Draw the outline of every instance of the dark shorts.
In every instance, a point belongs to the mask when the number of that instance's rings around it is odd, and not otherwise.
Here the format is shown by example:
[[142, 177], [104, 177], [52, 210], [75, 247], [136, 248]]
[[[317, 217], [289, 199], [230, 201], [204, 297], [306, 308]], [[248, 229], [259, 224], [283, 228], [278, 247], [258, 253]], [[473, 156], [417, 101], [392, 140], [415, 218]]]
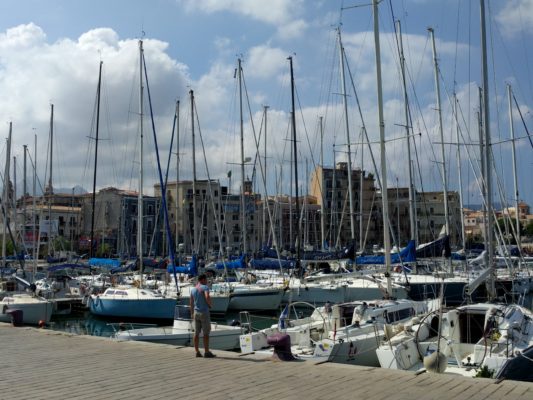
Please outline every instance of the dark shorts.
[[209, 335], [211, 328], [210, 316], [209, 313], [204, 313], [196, 311], [194, 313], [194, 327], [195, 333], [199, 334], [201, 331], [205, 335]]

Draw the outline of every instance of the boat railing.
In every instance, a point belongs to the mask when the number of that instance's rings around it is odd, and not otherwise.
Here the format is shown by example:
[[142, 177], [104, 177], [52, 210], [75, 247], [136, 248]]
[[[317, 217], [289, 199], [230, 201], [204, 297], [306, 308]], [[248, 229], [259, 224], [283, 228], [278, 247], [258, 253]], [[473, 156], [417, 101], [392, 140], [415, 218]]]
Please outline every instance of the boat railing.
[[248, 311], [240, 311], [239, 314], [239, 322], [241, 329], [241, 334], [245, 334], [247, 332], [251, 332], [253, 331], [251, 319], [250, 314]]
[[144, 328], [151, 327], [155, 327], [159, 326], [156, 324], [134, 323], [129, 323], [119, 322], [117, 323], [107, 323], [106, 325], [112, 328], [115, 334], [119, 332], [128, 331], [134, 329]]

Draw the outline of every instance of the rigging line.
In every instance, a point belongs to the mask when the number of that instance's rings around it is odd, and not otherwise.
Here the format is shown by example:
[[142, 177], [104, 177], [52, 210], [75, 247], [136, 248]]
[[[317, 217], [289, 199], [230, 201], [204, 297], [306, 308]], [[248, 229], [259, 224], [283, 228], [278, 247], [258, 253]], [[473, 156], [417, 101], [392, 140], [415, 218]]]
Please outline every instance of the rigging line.
[[[250, 124], [255, 138], [256, 132], [255, 127], [251, 110], [251, 107], [248, 94], [246, 82], [244, 76], [244, 72], [241, 67], [241, 71], [240, 71], [244, 88], [246, 103], [247, 104], [250, 121]], [[252, 184], [254, 183], [254, 179], [256, 174], [256, 166], [258, 161], [259, 153], [257, 150], [254, 159], [252, 174]], [[258, 141], [260, 142], [262, 133], [260, 129]]]
[[[305, 134], [306, 141], [308, 146], [311, 157], [313, 167], [316, 169], [317, 164], [314, 157], [314, 153], [309, 139], [309, 135], [305, 121], [303, 114], [302, 107], [300, 100], [298, 89], [295, 84], [295, 91], [300, 113]], [[303, 155], [300, 150], [298, 154], [302, 157], [304, 156]]]
[[[521, 41], [523, 49], [527, 74], [530, 78], [531, 75], [529, 63], [528, 50], [528, 46], [525, 45], [526, 41], [524, 35], [525, 29], [522, 17], [522, 4], [519, 2], [518, 4], [519, 10], [518, 14], [520, 19], [520, 23], [521, 27], [520, 31], [522, 39]], [[530, 96], [531, 95], [533, 94], [533, 90], [532, 86], [531, 79], [527, 79], [528, 84], [530, 92]], [[511, 66], [513, 65], [512, 63]]]
[[[154, 143], [157, 162], [159, 179], [161, 187], [161, 194], [162, 205], [164, 212], [165, 226], [169, 243], [174, 243], [171, 229], [169, 224], [168, 211], [166, 203], [166, 188], [164, 185], [161, 170], [159, 151], [157, 141], [157, 137], [151, 99], [151, 95], [144, 53], [141, 53], [142, 60], [142, 65], [144, 72], [148, 99], [153, 136]], [[175, 264], [175, 256], [173, 246], [169, 246], [170, 260], [173, 266]], [[179, 285], [176, 272], [174, 267], [173, 272], [177, 290], [179, 291]], [[142, 253], [140, 256], [141, 268], [142, 266]]]
[[[493, 84], [494, 98], [497, 99], [499, 98], [498, 92], [498, 88], [496, 78], [496, 68], [494, 56], [494, 44], [493, 23], [489, 24], [490, 43], [492, 71]], [[495, 101], [496, 119], [496, 123], [497, 127], [498, 137], [501, 141], [502, 135], [500, 124], [500, 110], [499, 103]], [[493, 17], [491, 3], [489, 0], [488, 5], [489, 22], [493, 20]], [[503, 150], [499, 147], [498, 152], [500, 156], [500, 164], [501, 168], [504, 164], [503, 155]], [[494, 148], [490, 150], [494, 152]]]
[[111, 126], [110, 105], [107, 87], [106, 70], [105, 65], [103, 65], [102, 76], [102, 86], [101, 90], [103, 94], [103, 98], [105, 117], [105, 122], [110, 144], [111, 165], [113, 174], [114, 184], [118, 185], [119, 179], [119, 173], [116, 158], [112, 155], [118, 154], [115, 150], [115, 143], [112, 137], [112, 130]]
[[454, 93], [456, 92], [457, 80], [456, 82], [457, 73], [457, 69], [458, 47], [459, 35], [460, 7], [460, 3], [458, 0], [457, 4], [456, 31], [456, 40], [455, 47], [454, 62], [453, 83], [453, 89]]
[[521, 120], [526, 131], [531, 147], [533, 148], [533, 142], [531, 136], [524, 119], [521, 111], [514, 93], [512, 93], [513, 98], [517, 109], [519, 113]]
[[[197, 124], [197, 129], [200, 140], [206, 171], [208, 182], [208, 188], [212, 206], [215, 225], [216, 230], [220, 249], [223, 249], [222, 234], [222, 230], [220, 224], [220, 222], [213, 199], [214, 199], [212, 188], [212, 180], [210, 176], [209, 167], [206, 155], [204, 142], [198, 114], [197, 107], [193, 107], [194, 111], [195, 117]], [[224, 258], [222, 258], [222, 262], [225, 270], [226, 268], [226, 262]], [[195, 100], [193, 98], [194, 104], [196, 104]]]
[[[353, 77], [347, 58], [348, 57], [344, 57], [350, 80], [352, 86], [358, 107], [359, 114], [363, 125], [362, 128], [362, 132], [364, 133], [369, 150], [371, 157], [372, 163], [374, 167], [375, 175], [378, 182], [379, 187], [382, 188], [381, 178], [373, 152], [368, 136], [362, 112]], [[399, 248], [394, 232], [390, 229], [392, 236], [393, 241]], [[393, 227], [392, 226], [391, 222], [389, 217], [389, 227]], [[341, 51], [345, 51], [342, 48]], [[360, 172], [363, 173], [363, 171]], [[362, 201], [362, 199], [359, 200]]]

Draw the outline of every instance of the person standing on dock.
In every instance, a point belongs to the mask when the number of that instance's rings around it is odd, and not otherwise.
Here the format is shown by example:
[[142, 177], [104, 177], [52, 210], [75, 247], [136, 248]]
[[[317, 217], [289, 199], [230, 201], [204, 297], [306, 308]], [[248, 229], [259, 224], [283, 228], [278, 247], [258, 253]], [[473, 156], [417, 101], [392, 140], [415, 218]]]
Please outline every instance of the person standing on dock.
[[212, 358], [216, 356], [209, 350], [209, 336], [211, 328], [210, 313], [210, 309], [212, 305], [208, 287], [207, 284], [207, 277], [204, 273], [198, 276], [198, 284], [191, 290], [190, 299], [190, 308], [193, 313], [194, 329], [194, 346], [196, 354], [196, 357], [203, 357], [199, 349], [199, 336], [201, 331], [203, 334], [204, 348], [205, 350], [204, 357], [208, 358]]

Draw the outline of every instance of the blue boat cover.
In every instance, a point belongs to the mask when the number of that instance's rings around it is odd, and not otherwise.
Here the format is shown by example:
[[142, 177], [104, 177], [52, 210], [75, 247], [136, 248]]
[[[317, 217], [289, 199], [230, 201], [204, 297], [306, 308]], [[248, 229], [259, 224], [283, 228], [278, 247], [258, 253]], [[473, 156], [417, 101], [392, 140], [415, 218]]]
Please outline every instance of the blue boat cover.
[[251, 259], [250, 264], [251, 268], [258, 269], [278, 269], [282, 268], [287, 269], [294, 269], [296, 264], [295, 260], [271, 259]]
[[198, 272], [197, 267], [197, 256], [193, 255], [191, 260], [187, 265], [181, 266], [175, 266], [171, 264], [170, 263], [167, 267], [167, 272], [172, 273], [183, 273], [188, 274], [194, 276], [196, 276]]
[[224, 262], [220, 262], [216, 263], [216, 269], [245, 269], [246, 267], [245, 255], [242, 255], [239, 259], [232, 261]]
[[62, 264], [61, 264], [48, 267], [47, 270], [48, 272], [52, 272], [65, 269], [90, 269], [90, 266], [86, 264], [66, 263]]
[[90, 266], [98, 267], [115, 268], [119, 267], [121, 265], [121, 261], [117, 259], [105, 258], [90, 258], [88, 262]]
[[134, 271], [136, 268], [136, 262], [131, 262], [131, 263], [116, 267], [111, 269], [110, 272], [110, 273], [115, 274], [113, 273], [118, 273], [130, 271]]
[[[412, 239], [405, 248], [401, 250], [399, 254], [397, 253], [391, 254], [391, 263], [412, 262], [416, 261], [416, 252], [415, 243]], [[355, 261], [357, 265], [381, 264], [385, 264], [385, 256], [381, 255], [374, 255], [370, 256], [358, 256]]]
[[451, 254], [450, 239], [448, 235], [446, 235], [434, 241], [419, 247], [416, 251], [416, 258], [442, 258], [444, 254], [444, 258], [450, 258]]

